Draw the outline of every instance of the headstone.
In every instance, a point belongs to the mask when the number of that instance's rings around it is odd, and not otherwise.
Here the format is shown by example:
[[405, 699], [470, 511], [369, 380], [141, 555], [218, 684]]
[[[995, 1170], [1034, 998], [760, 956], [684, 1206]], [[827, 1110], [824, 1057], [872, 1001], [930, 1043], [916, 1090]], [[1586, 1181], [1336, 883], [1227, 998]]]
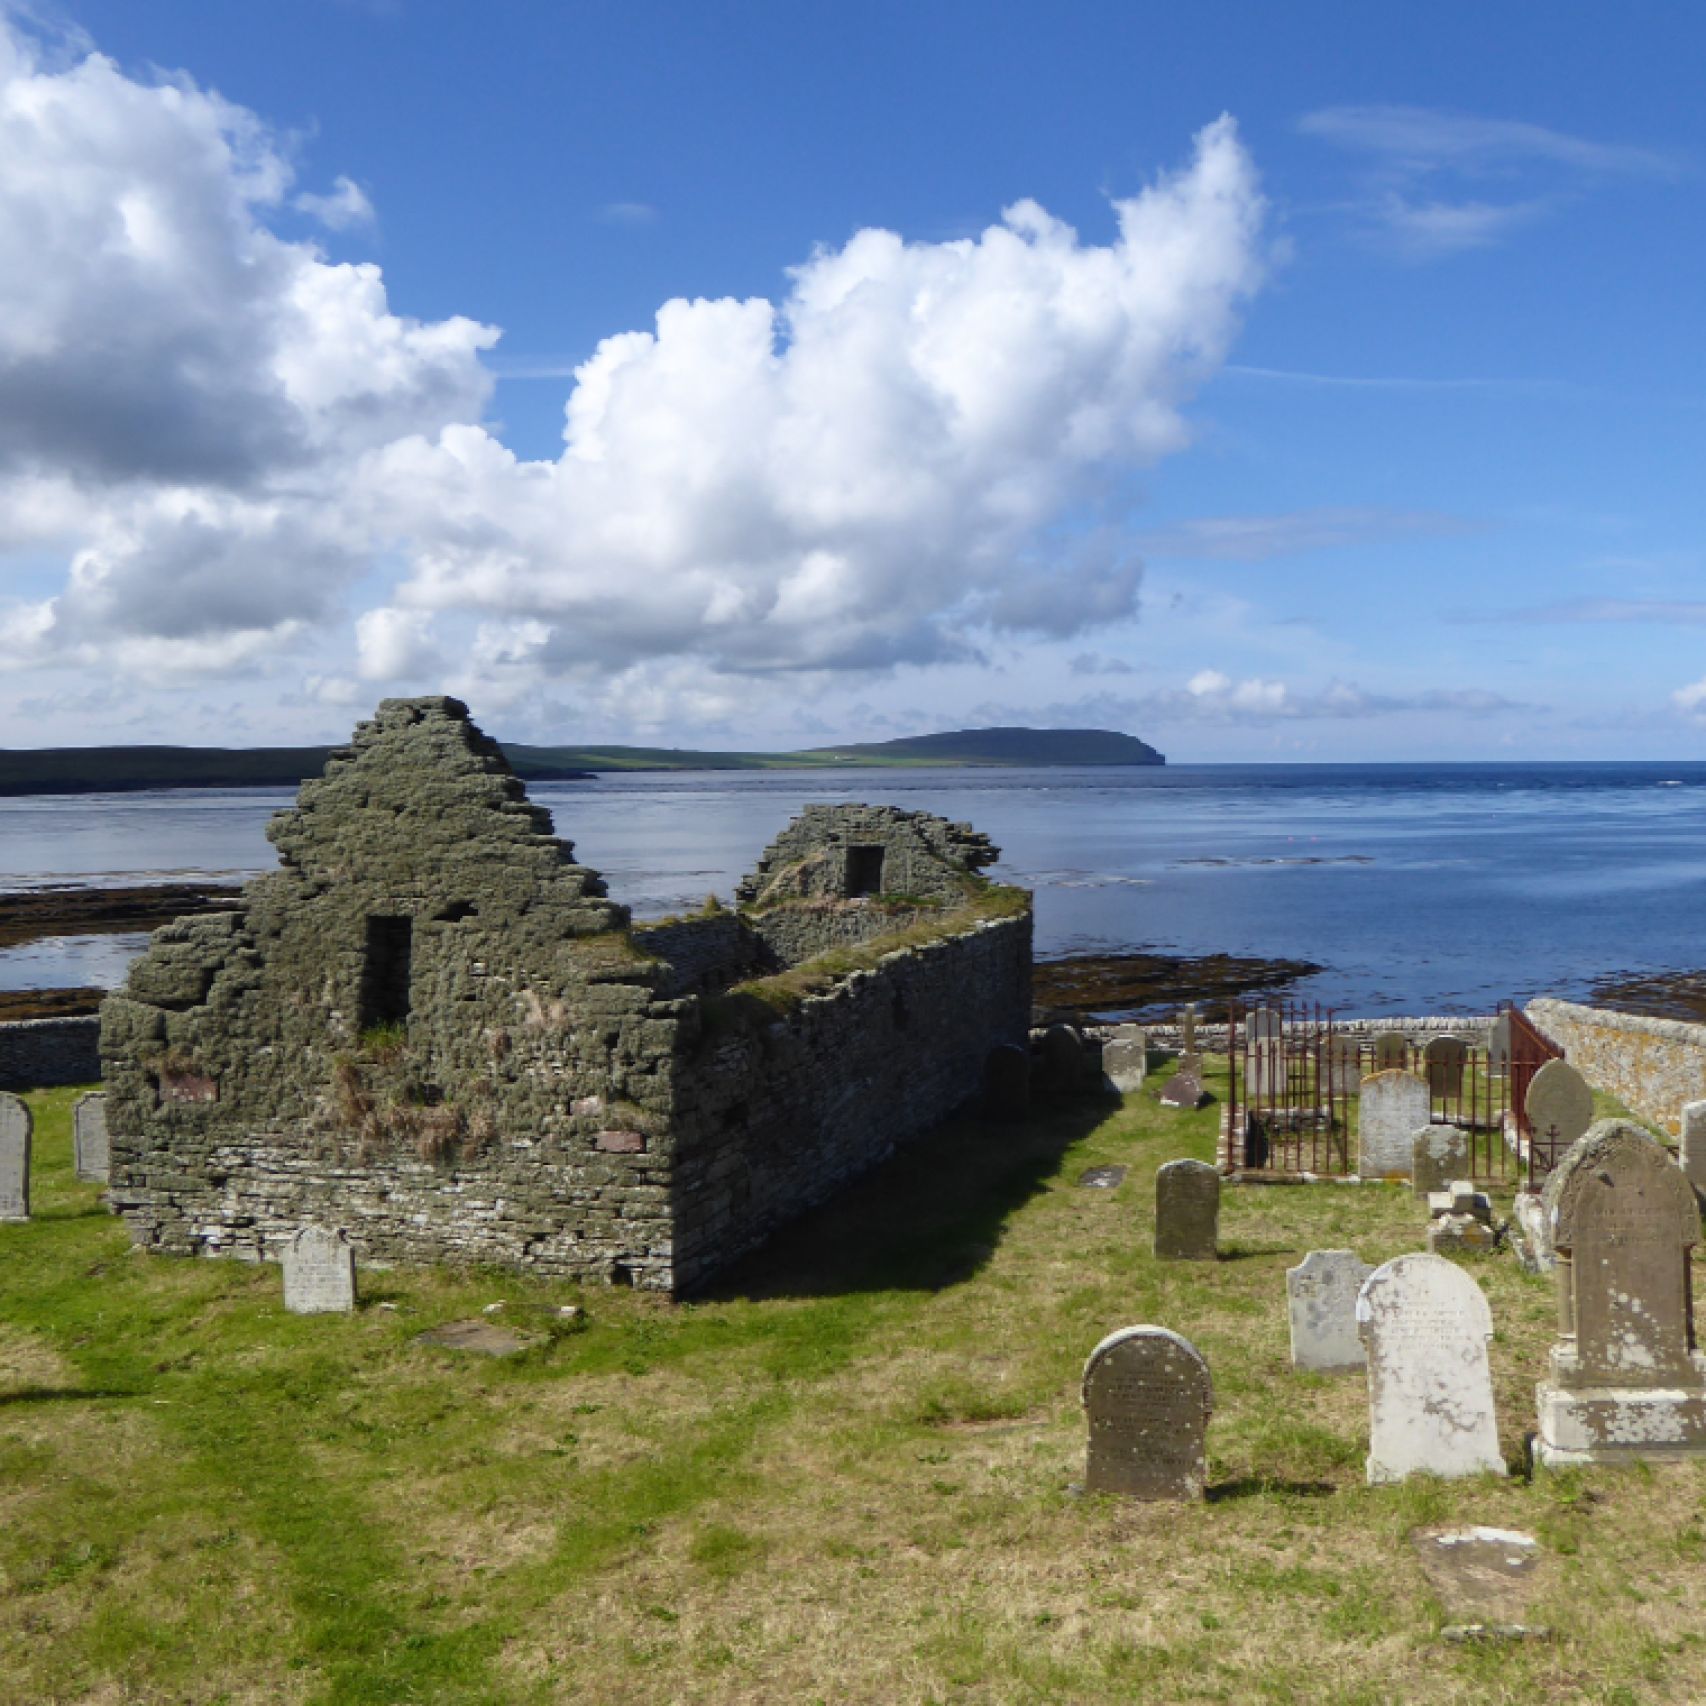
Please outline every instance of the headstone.
[[1278, 1037], [1264, 1038], [1251, 1035], [1244, 1053], [1245, 1099], [1252, 1104], [1272, 1103], [1284, 1098], [1287, 1086], [1287, 1064], [1283, 1043]]
[[1084, 1075], [1084, 1049], [1082, 1040], [1076, 1028], [1068, 1024], [1061, 1023], [1048, 1026], [1039, 1042], [1037, 1052], [1038, 1077], [1050, 1092], [1057, 1093], [1077, 1089]]
[[1370, 1485], [1399, 1481], [1419, 1472], [1451, 1477], [1507, 1472], [1499, 1450], [1487, 1346], [1492, 1330], [1491, 1313], [1484, 1294], [1465, 1270], [1430, 1252], [1398, 1256], [1375, 1270], [1361, 1287], [1355, 1312], [1367, 1355], [1371, 1439], [1366, 1472]]
[[1449, 1125], [1426, 1125], [1416, 1132], [1412, 1141], [1411, 1177], [1412, 1187], [1417, 1195], [1444, 1189], [1470, 1165], [1469, 1136], [1458, 1127]]
[[296, 1314], [345, 1313], [354, 1310], [356, 1294], [354, 1253], [344, 1230], [309, 1225], [297, 1231], [286, 1246], [283, 1257], [284, 1307]]
[[1195, 1004], [1191, 1002], [1182, 1010], [1181, 1026], [1180, 1053], [1186, 1055], [1194, 1054], [1197, 1050], [1196, 1031], [1198, 1016]]
[[1538, 1386], [1539, 1458], [1550, 1465], [1706, 1455], [1706, 1360], [1695, 1347], [1689, 1255], [1700, 1234], [1700, 1214], [1693, 1188], [1664, 1148], [1632, 1122], [1609, 1120], [1596, 1123], [1570, 1150], [1547, 1180], [1543, 1200], [1555, 1247], [1560, 1335], [1551, 1352], [1549, 1379]]
[[1579, 1072], [1562, 1059], [1553, 1059], [1544, 1063], [1534, 1075], [1526, 1094], [1525, 1111], [1533, 1137], [1537, 1142], [1550, 1143], [1558, 1157], [1585, 1134], [1593, 1119], [1593, 1096], [1591, 1088]]
[[106, 1096], [97, 1092], [80, 1096], [73, 1106], [73, 1132], [75, 1171], [80, 1180], [103, 1183], [108, 1182], [110, 1167], [110, 1151], [106, 1120]]
[[1031, 1065], [1029, 1050], [1014, 1044], [1003, 1044], [990, 1051], [985, 1064], [983, 1098], [986, 1115], [998, 1121], [1009, 1122], [1023, 1119], [1029, 1111], [1030, 1099]]
[[1205, 1428], [1213, 1407], [1212, 1381], [1206, 1361], [1189, 1341], [1168, 1329], [1148, 1325], [1124, 1328], [1103, 1339], [1092, 1352], [1084, 1370], [1082, 1394], [1088, 1422], [1086, 1492], [1120, 1494], [1146, 1500], [1193, 1500], [1202, 1497], [1206, 1480]]
[[1334, 1034], [1328, 1038], [1323, 1052], [1320, 1070], [1327, 1080], [1330, 1094], [1338, 1096], [1357, 1094], [1360, 1086], [1361, 1072], [1361, 1045], [1358, 1038], [1350, 1035]]
[[1411, 1167], [1415, 1132], [1428, 1123], [1431, 1101], [1426, 1081], [1413, 1073], [1394, 1069], [1376, 1073], [1362, 1081], [1359, 1120], [1359, 1174], [1365, 1178], [1406, 1178]]
[[1215, 1260], [1218, 1256], [1218, 1222], [1220, 1179], [1215, 1168], [1199, 1160], [1179, 1159], [1165, 1164], [1156, 1172], [1154, 1254], [1160, 1260]]
[[0, 1221], [28, 1221], [30, 1212], [30, 1167], [33, 1127], [31, 1109], [19, 1096], [0, 1092]]
[[1375, 1037], [1373, 1048], [1373, 1065], [1376, 1073], [1406, 1067], [1408, 1059], [1408, 1044], [1405, 1035], [1397, 1032], [1383, 1032]]
[[1159, 1100], [1162, 1105], [1175, 1108], [1194, 1109], [1201, 1105], [1204, 1093], [1201, 1080], [1195, 1073], [1178, 1069], [1160, 1091]]
[[1551, 1273], [1555, 1268], [1555, 1257], [1550, 1224], [1542, 1195], [1532, 1190], [1519, 1190], [1513, 1203], [1513, 1216], [1519, 1236], [1516, 1242], [1519, 1260], [1526, 1271], [1538, 1274]]
[[1497, 1248], [1498, 1236], [1494, 1229], [1491, 1202], [1487, 1195], [1476, 1190], [1471, 1180], [1459, 1179], [1451, 1182], [1445, 1189], [1429, 1193], [1430, 1222], [1427, 1232], [1428, 1249], [1438, 1254], [1485, 1254]]
[[1437, 1099], [1459, 1101], [1463, 1094], [1464, 1078], [1469, 1056], [1469, 1047], [1464, 1039], [1453, 1036], [1441, 1036], [1430, 1039], [1423, 1051], [1424, 1069], [1431, 1093]]
[[1489, 1032], [1487, 1052], [1487, 1067], [1490, 1074], [1505, 1075], [1509, 1070], [1511, 1051], [1512, 1023], [1509, 1012], [1501, 1012], [1494, 1021]]
[[1678, 1159], [1683, 1172], [1693, 1185], [1698, 1196], [1706, 1198], [1706, 1100], [1688, 1102], [1682, 1107], [1680, 1146]]
[[1283, 1016], [1279, 1010], [1269, 1007], [1257, 1007], [1248, 1013], [1245, 1026], [1246, 1039], [1249, 1044], [1281, 1040], [1283, 1034]]
[[1300, 1265], [1287, 1271], [1292, 1367], [1320, 1373], [1348, 1373], [1362, 1370], [1367, 1359], [1356, 1325], [1356, 1300], [1361, 1286], [1373, 1269], [1350, 1250], [1310, 1251]]
[[1124, 1094], [1141, 1088], [1146, 1075], [1148, 1043], [1146, 1031], [1136, 1025], [1123, 1025], [1115, 1028], [1104, 1044], [1102, 1055], [1102, 1068], [1107, 1081], [1114, 1090]]

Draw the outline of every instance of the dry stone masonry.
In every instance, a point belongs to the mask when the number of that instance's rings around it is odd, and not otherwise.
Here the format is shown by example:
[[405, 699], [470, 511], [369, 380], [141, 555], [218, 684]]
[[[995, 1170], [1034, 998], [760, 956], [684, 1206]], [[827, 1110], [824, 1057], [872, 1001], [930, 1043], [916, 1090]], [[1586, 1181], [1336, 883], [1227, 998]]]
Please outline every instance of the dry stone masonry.
[[1632, 1122], [1607, 1120], [1593, 1126], [1552, 1173], [1542, 1197], [1555, 1248], [1560, 1334], [1550, 1357], [1550, 1378], [1538, 1388], [1539, 1458], [1550, 1465], [1706, 1455], [1706, 1361], [1696, 1347], [1691, 1296], [1691, 1249], [1699, 1241], [1700, 1217], [1693, 1188], [1663, 1148]]
[[813, 806], [778, 838], [740, 890], [745, 907], [636, 931], [455, 699], [388, 700], [269, 828], [281, 868], [249, 884], [234, 912], [168, 925], [104, 1006], [102, 1042], [111, 1151], [109, 1198], [138, 1244], [162, 1252], [265, 1258], [305, 1224], [343, 1226], [363, 1264], [478, 1262], [681, 1293], [980, 1092], [991, 1050], [1027, 1042], [1031, 927], [1028, 898], [981, 875], [996, 850], [967, 826], [882, 806]]
[[1088, 1425], [1086, 1492], [1119, 1494], [1145, 1500], [1192, 1500], [1202, 1498], [1206, 1482], [1206, 1426], [1213, 1407], [1213, 1388], [1206, 1360], [1186, 1338], [1165, 1328], [1147, 1325], [1124, 1328], [1103, 1339], [1089, 1356], [1083, 1376], [1082, 1394]]
[[33, 1119], [29, 1106], [19, 1096], [0, 1092], [0, 1221], [28, 1221], [30, 1214], [30, 1171]]
[[1400, 1481], [1415, 1473], [1429, 1473], [1449, 1478], [1506, 1470], [1498, 1445], [1487, 1343], [1494, 1329], [1486, 1297], [1466, 1272], [1441, 1256], [1423, 1253], [1400, 1256], [1376, 1269], [1362, 1286], [1355, 1311], [1366, 1350], [1371, 1426], [1366, 1478], [1371, 1485]]

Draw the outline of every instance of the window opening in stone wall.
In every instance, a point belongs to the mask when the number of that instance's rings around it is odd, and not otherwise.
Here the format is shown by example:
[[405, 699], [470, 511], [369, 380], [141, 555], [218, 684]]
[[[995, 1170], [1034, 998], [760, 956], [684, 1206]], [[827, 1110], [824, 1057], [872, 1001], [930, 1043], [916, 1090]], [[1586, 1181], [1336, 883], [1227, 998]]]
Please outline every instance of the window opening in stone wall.
[[412, 950], [412, 921], [409, 917], [371, 916], [366, 920], [366, 939], [360, 1002], [361, 1029], [403, 1024], [409, 1015]]
[[879, 894], [882, 889], [884, 850], [883, 846], [850, 846], [847, 851], [847, 866], [846, 895], [850, 898]]

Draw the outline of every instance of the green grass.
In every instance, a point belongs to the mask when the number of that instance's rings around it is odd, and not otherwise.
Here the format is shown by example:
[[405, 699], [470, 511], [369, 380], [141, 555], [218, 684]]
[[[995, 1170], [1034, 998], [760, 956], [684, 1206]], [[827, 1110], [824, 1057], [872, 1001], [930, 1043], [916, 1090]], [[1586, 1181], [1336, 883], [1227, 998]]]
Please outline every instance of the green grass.
[[[909, 1149], [692, 1304], [479, 1273], [363, 1271], [363, 1308], [350, 1318], [285, 1315], [275, 1268], [130, 1255], [122, 1229], [70, 1172], [69, 1090], [38, 1094], [34, 1222], [0, 1229], [0, 1700], [11, 1702], [1083, 1701], [1446, 1702], [1680, 1701], [1706, 1697], [1706, 1471], [1689, 1466], [1365, 1488], [1366, 1402], [1360, 1381], [1293, 1375], [1287, 1357], [1283, 1272], [1309, 1248], [1349, 1245], [1373, 1261], [1422, 1246], [1423, 1210], [1403, 1187], [1249, 1187], [1225, 1193], [1220, 1264], [1156, 1264], [1149, 1252], [1153, 1168], [1176, 1155], [1212, 1156], [1216, 1108], [1180, 1115], [1156, 1106], [1152, 1086], [1120, 1105], [1087, 1101], [1008, 1128], [966, 1120]], [[1087, 1350], [1110, 1329], [1143, 1320], [1177, 1327], [1204, 1349], [1215, 1375], [1208, 1500], [1186, 1509], [1070, 1496], [1084, 1464], [1077, 1382]], [[1408, 1534], [1431, 1522], [1487, 1522], [1539, 1535], [1551, 1575], [1534, 1615], [1556, 1638], [1496, 1652], [1438, 1644], [1446, 1612], [1423, 1583]], [[1555, 1317], [1550, 1288], [1500, 1257], [1474, 1266], [1495, 1307], [1493, 1362], [1504, 1449], [1518, 1463]], [[496, 1302], [584, 1304], [587, 1326], [500, 1361], [422, 1347], [416, 1334]], [[1076, 1189], [1078, 1174], [1106, 1162], [1131, 1169], [1115, 1192]]]

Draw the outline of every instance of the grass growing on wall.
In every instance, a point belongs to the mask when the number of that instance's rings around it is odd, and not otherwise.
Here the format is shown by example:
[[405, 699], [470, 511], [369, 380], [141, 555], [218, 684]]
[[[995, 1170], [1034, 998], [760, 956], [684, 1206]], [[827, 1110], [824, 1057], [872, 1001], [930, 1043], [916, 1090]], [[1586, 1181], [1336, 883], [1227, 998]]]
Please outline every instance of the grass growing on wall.
[[[1213, 1157], [1216, 1108], [1182, 1115], [1156, 1106], [1153, 1082], [1122, 1105], [1092, 1100], [1007, 1128], [966, 1120], [913, 1147], [694, 1304], [494, 1274], [363, 1272], [364, 1307], [351, 1317], [286, 1316], [276, 1267], [140, 1256], [70, 1167], [69, 1090], [36, 1095], [35, 1221], [0, 1228], [0, 1701], [311, 1702], [1069, 1702], [1672, 1702], [1706, 1698], [1706, 1469], [1692, 1465], [1374, 1489], [1362, 1485], [1367, 1410], [1362, 1382], [1291, 1373], [1283, 1275], [1309, 1248], [1351, 1247], [1371, 1261], [1421, 1247], [1424, 1210], [1402, 1186], [1228, 1189], [1219, 1264], [1155, 1263], [1149, 1251], [1154, 1168], [1175, 1156]], [[1185, 1508], [1069, 1496], [1084, 1467], [1078, 1380], [1087, 1350], [1109, 1330], [1142, 1321], [1182, 1330], [1208, 1355], [1216, 1388], [1207, 1501]], [[1406, 1536], [1436, 1521], [1520, 1527], [1544, 1541], [1552, 1578], [1533, 1614], [1555, 1638], [1496, 1651], [1446, 1645]], [[1468, 1264], [1492, 1299], [1501, 1442], [1517, 1464], [1555, 1318], [1550, 1282], [1523, 1276], [1508, 1257]], [[421, 1347], [416, 1334], [499, 1301], [523, 1324], [528, 1304], [582, 1303], [588, 1326], [501, 1361]], [[1102, 1163], [1131, 1169], [1117, 1191], [1077, 1189], [1080, 1173]]]

